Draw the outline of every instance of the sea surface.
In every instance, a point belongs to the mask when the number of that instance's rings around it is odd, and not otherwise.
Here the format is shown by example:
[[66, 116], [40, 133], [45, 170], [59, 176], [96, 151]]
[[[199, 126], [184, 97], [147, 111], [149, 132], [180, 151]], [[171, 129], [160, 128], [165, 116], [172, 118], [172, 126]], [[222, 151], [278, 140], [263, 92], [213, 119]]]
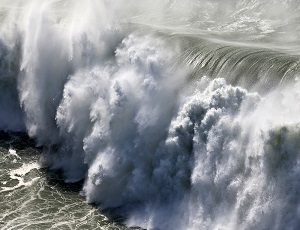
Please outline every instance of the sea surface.
[[137, 228], [158, 230], [293, 229], [300, 229], [300, 25], [300, 2], [296, 0], [181, 0], [84, 0], [0, 0], [0, 229], [120, 229]]
[[[72, 184], [64, 183], [59, 173], [41, 168], [37, 162], [41, 153], [41, 149], [34, 146], [34, 142], [22, 133], [0, 133], [1, 138], [0, 145], [0, 160], [1, 164], [0, 175], [1, 175], [0, 206], [1, 211], [0, 218], [0, 229], [16, 229], [14, 230], [24, 229], [30, 230], [35, 229], [80, 229], [84, 230], [89, 229], [103, 229], [118, 230], [129, 229], [122, 225], [116, 217], [113, 222], [108, 211], [104, 214], [100, 212], [97, 208], [87, 204], [83, 196], [79, 194], [82, 184], [80, 183]], [[129, 228], [133, 230], [139, 228]]]

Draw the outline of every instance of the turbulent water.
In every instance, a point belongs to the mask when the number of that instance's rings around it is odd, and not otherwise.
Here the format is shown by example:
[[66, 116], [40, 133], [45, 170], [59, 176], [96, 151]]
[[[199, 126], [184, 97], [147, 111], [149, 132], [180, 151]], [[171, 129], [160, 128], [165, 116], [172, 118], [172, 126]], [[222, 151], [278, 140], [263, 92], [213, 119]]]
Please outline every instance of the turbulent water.
[[[122, 224], [150, 229], [300, 229], [300, 82], [298, 78], [300, 69], [300, 2], [296, 0], [249, 0], [187, 0], [183, 1], [171, 0], [116, 0], [112, 1], [96, 0], [77, 1], [73, 0], [0, 0], [0, 127], [2, 144], [0, 150], [1, 171], [0, 206], [2, 211], [0, 225], [1, 229], [106, 229], [125, 228], [107, 220], [101, 213], [111, 212], [121, 216]], [[50, 177], [58, 171], [65, 183]], [[13, 144], [16, 137], [23, 140], [21, 147]], [[24, 143], [25, 132], [30, 138], [29, 144]], [[37, 148], [32, 147], [32, 140]]]
[[0, 146], [0, 170], [1, 186], [0, 207], [1, 211], [0, 218], [0, 229], [15, 229], [13, 230], [23, 229], [31, 230], [36, 229], [75, 229], [88, 230], [86, 229], [100, 230], [104, 228], [111, 230], [121, 230], [126, 228], [112, 222], [95, 208], [91, 208], [78, 193], [81, 184], [64, 184], [56, 172], [48, 172], [41, 169], [37, 162], [40, 150], [34, 148], [32, 141], [28, 141], [27, 137], [19, 133], [8, 134], [0, 133], [1, 139]]

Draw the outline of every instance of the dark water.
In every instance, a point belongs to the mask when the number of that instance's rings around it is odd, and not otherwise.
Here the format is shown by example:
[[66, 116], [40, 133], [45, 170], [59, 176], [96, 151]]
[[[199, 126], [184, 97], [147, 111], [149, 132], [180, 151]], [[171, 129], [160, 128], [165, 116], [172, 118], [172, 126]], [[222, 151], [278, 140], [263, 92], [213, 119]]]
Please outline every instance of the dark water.
[[0, 207], [1, 211], [0, 218], [0, 229], [7, 229], [23, 230], [44, 229], [108, 229], [112, 230], [123, 229], [130, 229], [113, 222], [119, 219], [109, 220], [108, 217], [109, 213], [103, 214], [95, 207], [87, 204], [83, 196], [79, 194], [82, 187], [82, 183], [69, 184], [64, 182], [59, 172], [50, 171], [47, 169], [42, 169], [38, 164], [38, 160], [43, 149], [34, 147], [34, 142], [28, 138], [26, 134], [20, 133], [9, 133], [0, 132], [0, 178], [1, 182], [0, 195]]

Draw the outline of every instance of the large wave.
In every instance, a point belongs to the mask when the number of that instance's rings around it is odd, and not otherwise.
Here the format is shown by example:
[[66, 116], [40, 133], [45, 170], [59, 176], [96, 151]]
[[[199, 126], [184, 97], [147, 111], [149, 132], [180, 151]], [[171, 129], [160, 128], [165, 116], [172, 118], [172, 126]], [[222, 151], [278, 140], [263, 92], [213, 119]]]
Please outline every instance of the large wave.
[[[120, 208], [129, 226], [138, 225], [148, 229], [295, 229], [299, 227], [299, 138], [300, 86], [297, 76], [299, 65], [297, 10], [300, 5], [295, 1], [267, 2], [251, 1], [212, 1], [208, 0], [179, 2], [175, 1], [147, 1], [140, 3], [133, 1], [101, 1], [91, 0], [83, 2], [58, 1], [1, 2], [0, 75], [0, 129], [25, 131], [44, 149], [39, 164], [52, 169], [62, 170], [66, 182], [84, 181], [83, 192], [88, 202], [98, 205], [101, 209]], [[286, 15], [286, 21], [281, 21], [281, 15]]]

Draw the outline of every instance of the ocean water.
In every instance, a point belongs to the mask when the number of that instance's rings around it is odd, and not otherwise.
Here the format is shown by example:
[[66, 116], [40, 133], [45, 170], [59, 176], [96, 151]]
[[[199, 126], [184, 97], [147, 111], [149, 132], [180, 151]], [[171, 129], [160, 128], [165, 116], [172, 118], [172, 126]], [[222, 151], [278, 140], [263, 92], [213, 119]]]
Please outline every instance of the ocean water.
[[126, 0], [88, 0], [84, 1], [60, 0], [0, 0], [0, 118], [1, 208], [0, 229], [127, 229], [131, 227], [147, 229], [300, 229], [300, 223], [300, 83], [299, 79], [300, 55], [300, 2], [295, 0], [274, 1], [212, 0], [159, 0], [146, 1]]
[[83, 197], [79, 194], [81, 187], [81, 183], [73, 184], [68, 184], [64, 183], [58, 172], [51, 172], [40, 167], [38, 160], [41, 153], [41, 149], [35, 147], [33, 141], [21, 133], [1, 133], [0, 162], [1, 166], [0, 173], [1, 177], [0, 206], [1, 210], [0, 219], [0, 228], [3, 229], [66, 229], [80, 229], [84, 230], [89, 229], [103, 229], [118, 230], [127, 229], [117, 218], [112, 221], [108, 219], [109, 213], [102, 214], [96, 207], [92, 207], [86, 203]]

